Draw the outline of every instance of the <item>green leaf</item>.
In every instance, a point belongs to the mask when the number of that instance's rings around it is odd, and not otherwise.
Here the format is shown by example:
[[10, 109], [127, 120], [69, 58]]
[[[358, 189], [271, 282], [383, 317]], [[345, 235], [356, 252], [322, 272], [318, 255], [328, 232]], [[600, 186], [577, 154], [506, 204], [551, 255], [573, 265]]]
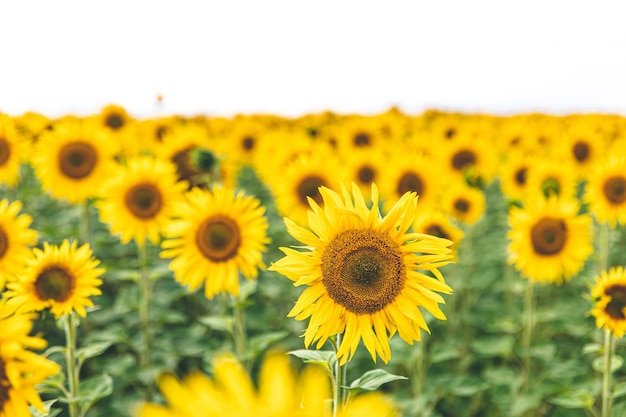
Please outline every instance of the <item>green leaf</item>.
[[251, 350], [256, 353], [261, 352], [269, 347], [271, 344], [283, 339], [290, 333], [286, 331], [279, 331], [277, 332], [272, 332], [260, 335], [250, 338], [249, 345]]
[[258, 284], [256, 280], [249, 280], [251, 281], [246, 281], [242, 284], [240, 288], [240, 293], [237, 302], [241, 303], [245, 302], [248, 298], [250, 296], [256, 291]]
[[404, 380], [408, 379], [407, 377], [391, 374], [384, 370], [380, 369], [376, 369], [365, 372], [360, 378], [353, 381], [348, 388], [351, 390], [360, 389], [369, 391], [373, 391], [377, 389], [383, 384], [397, 380]]
[[204, 324], [214, 330], [222, 331], [226, 331], [232, 334], [234, 327], [233, 318], [228, 316], [205, 316], [207, 317], [202, 317], [198, 319], [200, 323]]
[[51, 355], [51, 354], [58, 353], [65, 354], [66, 347], [62, 346], [52, 346], [47, 349], [44, 352], [42, 356], [47, 357]]
[[113, 379], [109, 374], [106, 373], [80, 381], [79, 392], [78, 396], [73, 398], [60, 397], [60, 401], [66, 403], [72, 403], [87, 404], [92, 403], [99, 399], [109, 396], [113, 391]]
[[336, 363], [336, 355], [334, 351], [326, 351], [312, 350], [303, 349], [297, 350], [288, 352], [288, 353], [301, 359], [306, 363], [311, 363], [320, 365], [324, 367], [331, 376]]
[[614, 385], [613, 391], [612, 398], [615, 399], [623, 396], [626, 395], [626, 382], [621, 382]]
[[[604, 358], [605, 357], [601, 356], [594, 359], [592, 363], [593, 369], [598, 372], [604, 372]], [[623, 364], [623, 358], [620, 356], [613, 356], [611, 362], [611, 372], [614, 372], [620, 368]]]
[[80, 362], [84, 362], [87, 359], [98, 356], [105, 352], [113, 343], [109, 341], [104, 341], [102, 342], [93, 342], [89, 345], [78, 349], [77, 352], [77, 357]]
[[583, 354], [596, 353], [600, 352], [602, 348], [602, 345], [598, 343], [588, 343], [583, 346], [582, 352]]
[[502, 337], [486, 337], [479, 339], [473, 341], [471, 345], [472, 350], [477, 354], [489, 357], [508, 357], [512, 354], [515, 343], [514, 337], [508, 336], [504, 336]]
[[62, 409], [58, 408], [52, 408], [52, 405], [58, 400], [54, 399], [54, 400], [43, 401], [44, 407], [46, 412], [42, 413], [34, 407], [30, 406], [31, 417], [55, 417], [61, 413]]
[[565, 393], [548, 399], [548, 402], [558, 406], [575, 409], [578, 408], [591, 408], [594, 403], [594, 397], [589, 391], [584, 389], [574, 391]]

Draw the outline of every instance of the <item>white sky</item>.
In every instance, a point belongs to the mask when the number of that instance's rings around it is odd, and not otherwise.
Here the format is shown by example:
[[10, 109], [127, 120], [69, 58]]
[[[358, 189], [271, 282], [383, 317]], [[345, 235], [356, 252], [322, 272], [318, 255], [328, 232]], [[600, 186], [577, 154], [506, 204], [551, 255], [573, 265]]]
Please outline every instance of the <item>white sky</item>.
[[14, 115], [33, 110], [51, 116], [94, 113], [107, 103], [121, 104], [138, 117], [155, 115], [157, 94], [164, 96], [163, 113], [226, 115], [238, 113], [272, 113], [289, 116], [322, 111], [377, 113], [394, 105], [411, 114], [430, 109], [491, 112], [501, 114], [534, 111], [557, 113], [588, 111], [626, 113], [626, 1], [527, 0], [459, 1], [225, 0], [186, 1], [100, 0], [0, 0], [0, 111]]

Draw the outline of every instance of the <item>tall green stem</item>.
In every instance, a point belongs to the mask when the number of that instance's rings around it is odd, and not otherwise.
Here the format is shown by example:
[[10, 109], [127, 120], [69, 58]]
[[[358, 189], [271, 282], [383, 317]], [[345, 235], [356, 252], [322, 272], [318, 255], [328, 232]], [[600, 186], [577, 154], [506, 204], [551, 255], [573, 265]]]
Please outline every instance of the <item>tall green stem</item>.
[[79, 235], [79, 241], [81, 244], [90, 243], [90, 205], [88, 200], [87, 200], [81, 204], [80, 209]]
[[525, 372], [524, 389], [528, 391], [531, 372], [531, 350], [533, 333], [534, 323], [534, 283], [529, 279], [527, 283], [525, 294], [524, 314], [525, 322], [525, 327], [523, 337], [523, 344], [524, 352], [523, 356]]
[[233, 328], [233, 337], [235, 345], [236, 354], [242, 362], [246, 364], [246, 368], [250, 362], [247, 357], [247, 345], [246, 334], [245, 317], [244, 306], [238, 297], [233, 296], [231, 299], [234, 317]]
[[65, 315], [63, 318], [66, 340], [65, 361], [66, 359], [67, 374], [69, 394], [69, 417], [78, 417], [79, 409], [79, 405], [76, 401], [79, 393], [79, 379], [77, 362], [76, 347], [77, 342], [76, 337], [78, 323], [78, 319], [73, 312]]
[[610, 227], [607, 223], [603, 223], [599, 225], [598, 236], [598, 255], [599, 253], [598, 265], [600, 272], [608, 270], [609, 264], [610, 235]]
[[[341, 365], [339, 359], [337, 359], [334, 370], [333, 397], [333, 417], [337, 417], [340, 407], [344, 405], [347, 399], [347, 393], [345, 388], [347, 373], [347, 364]], [[338, 352], [341, 341], [342, 334], [337, 334], [335, 337], [335, 351]]]
[[[140, 328], [144, 343], [144, 347], [140, 354], [140, 364], [142, 372], [150, 369], [151, 358], [152, 338], [149, 319], [149, 303], [152, 291], [152, 283], [149, 275], [147, 249], [145, 242], [138, 246], [138, 251], [140, 267], [139, 287], [140, 291], [139, 310]], [[149, 384], [147, 394], [149, 400], [151, 396], [151, 384]]]
[[605, 329], [604, 346], [603, 376], [602, 393], [602, 417], [609, 417], [611, 414], [612, 397], [611, 390], [612, 363], [613, 349], [613, 340], [611, 331], [609, 329]]

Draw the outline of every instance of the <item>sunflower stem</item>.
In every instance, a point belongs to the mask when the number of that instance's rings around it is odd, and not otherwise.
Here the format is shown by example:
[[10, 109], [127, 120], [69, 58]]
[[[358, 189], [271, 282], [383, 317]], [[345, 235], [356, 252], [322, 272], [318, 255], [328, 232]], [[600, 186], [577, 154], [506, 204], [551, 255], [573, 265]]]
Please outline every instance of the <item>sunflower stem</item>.
[[608, 270], [609, 264], [609, 258], [610, 236], [610, 226], [606, 222], [599, 225], [598, 236], [598, 250], [599, 256], [598, 260], [599, 264], [598, 264], [600, 272]]
[[609, 417], [611, 414], [612, 397], [611, 393], [612, 359], [613, 354], [612, 349], [613, 345], [612, 338], [612, 334], [609, 329], [605, 329], [604, 342], [603, 380], [602, 389], [602, 404], [601, 417]]
[[73, 312], [72, 312], [63, 316], [66, 340], [65, 358], [66, 362], [69, 394], [69, 417], [78, 417], [79, 409], [79, 403], [76, 401], [79, 393], [79, 378], [76, 351], [76, 331], [78, 324], [78, 319]]
[[[150, 369], [151, 359], [152, 336], [150, 330], [149, 315], [149, 302], [152, 290], [152, 284], [150, 280], [148, 265], [147, 247], [145, 242], [142, 244], [138, 245], [138, 252], [140, 267], [139, 287], [140, 291], [139, 317], [140, 321], [140, 328], [144, 343], [144, 347], [140, 354], [140, 364], [142, 372], [146, 372]], [[151, 382], [148, 386], [146, 394], [147, 400], [150, 400], [152, 396], [152, 385]]]
[[89, 200], [86, 201], [80, 205], [80, 211], [79, 234], [79, 240], [81, 244], [90, 243], [90, 207]]
[[[347, 397], [346, 387], [345, 389], [347, 374], [347, 363], [342, 365], [341, 366], [340, 361], [337, 357], [336, 363], [335, 361], [333, 392], [333, 417], [337, 417], [340, 407], [345, 404]], [[334, 346], [336, 353], [337, 353], [341, 344], [341, 334], [336, 334]]]
[[528, 279], [525, 294], [524, 314], [525, 318], [525, 327], [523, 337], [523, 357], [525, 372], [524, 386], [523, 384], [524, 391], [528, 391], [530, 381], [531, 369], [531, 351], [534, 323], [534, 285], [532, 280]]
[[245, 317], [244, 306], [239, 297], [231, 296], [231, 301], [234, 315], [233, 330], [233, 338], [234, 340], [236, 353], [240, 361], [245, 364], [246, 369], [248, 369], [250, 362], [247, 357], [247, 345], [246, 334]]

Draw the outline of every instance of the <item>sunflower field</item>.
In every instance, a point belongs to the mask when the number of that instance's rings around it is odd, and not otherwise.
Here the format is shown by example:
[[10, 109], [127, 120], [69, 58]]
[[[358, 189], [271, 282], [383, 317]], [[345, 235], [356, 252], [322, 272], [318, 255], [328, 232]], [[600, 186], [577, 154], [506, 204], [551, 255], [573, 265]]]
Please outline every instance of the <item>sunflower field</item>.
[[376, 115], [321, 113], [292, 118], [266, 114], [242, 114], [231, 117], [191, 116], [132, 117], [122, 105], [110, 104], [94, 115], [53, 118], [35, 112], [0, 117], [0, 417], [46, 416], [203, 417], [214, 416], [261, 417], [504, 416], [605, 417], [626, 415], [626, 370], [623, 366], [626, 312], [626, 117], [608, 114], [519, 114], [506, 116], [429, 111], [413, 116], [394, 108]]

